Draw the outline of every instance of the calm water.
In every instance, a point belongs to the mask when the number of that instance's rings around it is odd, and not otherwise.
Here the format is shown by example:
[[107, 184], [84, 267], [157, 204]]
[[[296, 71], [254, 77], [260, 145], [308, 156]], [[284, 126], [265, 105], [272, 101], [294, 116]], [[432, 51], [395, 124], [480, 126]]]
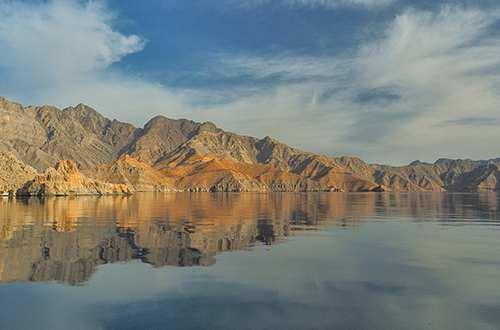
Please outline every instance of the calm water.
[[0, 198], [0, 329], [500, 329], [500, 207], [498, 194], [341, 194], [223, 194], [195, 193], [149, 194], [145, 193], [127, 197], [90, 197], [13, 200]]

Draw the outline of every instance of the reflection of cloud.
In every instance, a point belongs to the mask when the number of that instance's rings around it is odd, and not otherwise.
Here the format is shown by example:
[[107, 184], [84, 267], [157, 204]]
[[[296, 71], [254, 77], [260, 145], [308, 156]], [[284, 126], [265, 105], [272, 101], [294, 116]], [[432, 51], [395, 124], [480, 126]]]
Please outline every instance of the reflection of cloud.
[[[175, 290], [161, 293], [153, 300], [136, 301], [133, 309], [129, 309], [129, 303], [112, 303], [96, 306], [93, 315], [97, 315], [97, 319], [103, 328], [115, 327], [119, 328], [134, 327], [148, 329], [156, 328], [157, 323], [167, 327], [174, 324], [178, 327], [190, 329], [200, 328], [203, 323], [203, 329], [299, 329], [318, 328], [332, 328], [341, 327], [357, 319], [354, 310], [350, 310], [348, 305], [337, 300], [330, 304], [319, 308], [315, 304], [288, 299], [284, 299], [281, 292], [243, 284], [213, 279], [202, 279], [193, 283], [189, 287], [183, 286]], [[124, 310], [129, 310], [126, 320], [121, 316]], [[155, 315], [157, 318], [144, 318], [144, 315]]]

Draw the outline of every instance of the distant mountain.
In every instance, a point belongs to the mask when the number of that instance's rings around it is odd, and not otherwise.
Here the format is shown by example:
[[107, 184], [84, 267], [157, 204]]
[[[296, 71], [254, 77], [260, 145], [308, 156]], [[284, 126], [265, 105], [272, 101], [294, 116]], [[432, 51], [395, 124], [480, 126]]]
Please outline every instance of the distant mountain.
[[426, 165], [431, 165], [431, 163], [423, 162], [420, 161], [420, 160], [416, 160], [412, 162], [408, 165], [411, 166]]
[[103, 181], [128, 185], [131, 190], [140, 191], [323, 191], [468, 191], [497, 190], [497, 169], [500, 158], [486, 161], [439, 159], [433, 164], [416, 161], [407, 166], [370, 165], [356, 157], [328, 157], [295, 149], [269, 137], [260, 139], [224, 131], [211, 122], [199, 123], [185, 119], [171, 119], [161, 116], [154, 117], [142, 128], [137, 128], [130, 124], [106, 118], [93, 109], [82, 104], [62, 110], [49, 106], [37, 107], [26, 107], [0, 98], [0, 150], [11, 152], [14, 156], [41, 172], [61, 160], [72, 160], [87, 176]]

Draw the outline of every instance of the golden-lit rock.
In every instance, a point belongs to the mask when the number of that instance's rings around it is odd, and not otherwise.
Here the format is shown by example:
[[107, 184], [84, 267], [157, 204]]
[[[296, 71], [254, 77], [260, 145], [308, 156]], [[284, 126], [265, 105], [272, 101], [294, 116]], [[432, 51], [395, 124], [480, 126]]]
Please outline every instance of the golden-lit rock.
[[257, 164], [245, 164], [209, 155], [201, 156], [196, 150], [192, 150], [182, 157], [179, 156], [170, 163], [176, 165], [171, 168], [167, 168], [160, 171], [168, 177], [175, 179], [176, 183], [177, 189], [183, 191], [210, 191], [215, 192], [219, 191], [246, 192], [285, 191], [325, 191], [329, 188], [317, 181], [306, 178], [299, 175], [277, 169], [267, 165]]
[[34, 179], [29, 181], [15, 193], [19, 196], [47, 196], [70, 195], [98, 195], [121, 194], [128, 194], [132, 192], [126, 185], [118, 184], [105, 183], [98, 180], [89, 178], [79, 172], [75, 163], [69, 159], [65, 161], [59, 161], [54, 168], [48, 168], [42, 175], [37, 175]]
[[36, 170], [30, 166], [20, 161], [11, 153], [0, 150], [0, 194], [6, 194], [10, 191], [14, 191], [23, 186], [25, 182], [34, 178], [38, 174]]
[[114, 162], [101, 165], [95, 168], [83, 171], [84, 174], [91, 178], [110, 183], [127, 185], [132, 191], [176, 191], [174, 179], [168, 177], [148, 165], [137, 160], [127, 155]]

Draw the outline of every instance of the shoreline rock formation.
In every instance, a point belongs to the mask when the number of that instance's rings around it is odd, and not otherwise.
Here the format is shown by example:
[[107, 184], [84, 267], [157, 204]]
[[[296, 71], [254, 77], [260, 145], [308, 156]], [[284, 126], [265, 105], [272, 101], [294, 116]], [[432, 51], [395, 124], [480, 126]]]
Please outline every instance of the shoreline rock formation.
[[0, 194], [3, 195], [13, 194], [16, 190], [26, 182], [32, 179], [38, 174], [36, 170], [30, 166], [25, 164], [17, 159], [13, 154], [5, 151], [0, 151]]
[[16, 191], [16, 196], [56, 196], [79, 195], [100, 195], [123, 194], [131, 194], [130, 189], [125, 185], [121, 185], [113, 184], [86, 177], [85, 175], [79, 172], [75, 163], [72, 160], [58, 161], [54, 168], [48, 168], [42, 175], [37, 175], [34, 179], [29, 181]]

